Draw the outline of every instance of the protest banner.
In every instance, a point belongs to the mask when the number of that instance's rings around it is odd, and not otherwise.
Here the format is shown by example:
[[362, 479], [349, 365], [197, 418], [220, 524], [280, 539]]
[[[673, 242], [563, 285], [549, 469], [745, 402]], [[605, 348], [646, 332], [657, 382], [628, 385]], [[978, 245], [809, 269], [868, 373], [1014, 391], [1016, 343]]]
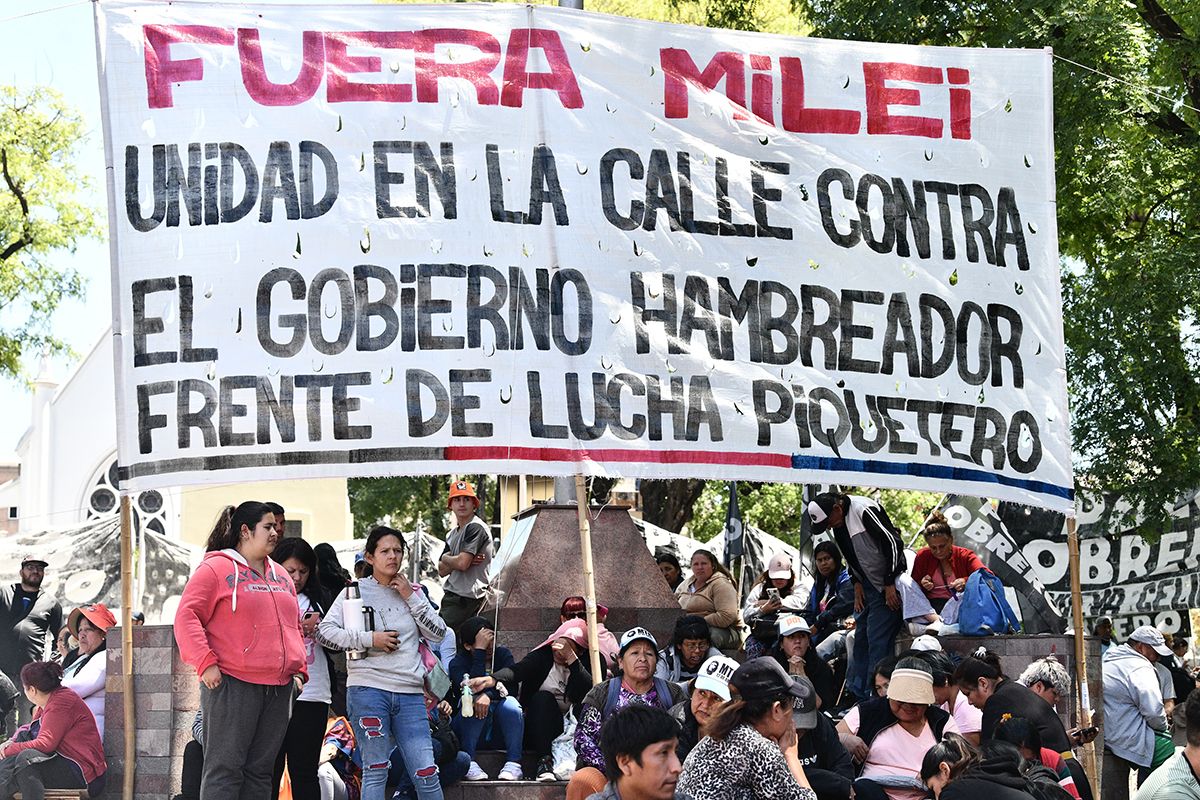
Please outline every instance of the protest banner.
[[1055, 217], [1049, 51], [933, 48], [826, 41], [667, 25], [540, 6], [375, 6], [104, 2], [96, 5], [109, 176], [120, 460], [123, 489], [269, 478], [497, 471], [551, 475], [592, 474], [854, 484], [956, 491], [1070, 510], [1072, 487]]
[[[1128, 508], [1113, 499], [1089, 495], [1079, 497], [1078, 524], [1080, 548], [1081, 603], [1084, 617], [1093, 622], [1102, 615], [1112, 617], [1119, 636], [1145, 623], [1173, 633], [1190, 631], [1187, 609], [1200, 607], [1200, 584], [1194, 575], [1200, 563], [1200, 510], [1194, 493], [1181, 499], [1171, 511], [1171, 528], [1156, 538], [1145, 539], [1141, 528], [1128, 528], [1119, 522]], [[1001, 502], [995, 512], [1013, 547], [993, 554], [992, 561], [1003, 560], [1020, 571], [1031, 570], [1053, 603], [1064, 609], [1070, 606], [1069, 558], [1063, 514], [1015, 503]]]

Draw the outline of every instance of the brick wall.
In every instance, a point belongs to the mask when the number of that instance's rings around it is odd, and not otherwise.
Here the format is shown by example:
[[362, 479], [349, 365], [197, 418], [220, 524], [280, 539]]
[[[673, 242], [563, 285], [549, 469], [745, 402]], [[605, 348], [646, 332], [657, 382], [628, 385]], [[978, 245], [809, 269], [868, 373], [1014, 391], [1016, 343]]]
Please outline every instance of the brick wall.
[[[134, 682], [136, 717], [136, 773], [134, 791], [135, 800], [165, 800], [179, 793], [183, 748], [190, 737], [190, 731], [199, 700], [198, 683], [194, 670], [182, 662], [175, 647], [171, 625], [134, 627]], [[108, 632], [107, 645], [106, 725], [104, 746], [109, 767], [108, 784], [112, 793], [120, 794], [124, 771], [124, 719], [120, 628], [113, 628]]]

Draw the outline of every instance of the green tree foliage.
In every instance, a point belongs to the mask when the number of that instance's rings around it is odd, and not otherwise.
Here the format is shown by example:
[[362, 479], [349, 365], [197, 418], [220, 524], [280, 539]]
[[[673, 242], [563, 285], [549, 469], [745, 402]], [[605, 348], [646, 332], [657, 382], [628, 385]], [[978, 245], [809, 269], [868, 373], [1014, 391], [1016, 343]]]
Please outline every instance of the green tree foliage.
[[1115, 77], [1106, 77], [1059, 59], [1054, 70], [1056, 160], [1060, 245], [1064, 260], [1064, 314], [1077, 463], [1090, 488], [1124, 495], [1135, 510], [1154, 518], [1181, 493], [1200, 486], [1200, 359], [1196, 313], [1200, 303], [1200, 188], [1195, 180], [1200, 170], [1200, 6], [1191, 0], [1037, 0], [1014, 5], [1009, 1], [933, 2], [926, 0], [797, 0], [819, 36], [934, 45], [1053, 48], [1056, 55]]
[[[348, 480], [348, 493], [351, 512], [355, 518], [355, 537], [364, 537], [372, 527], [382, 524], [404, 531], [410, 531], [422, 526], [426, 532], [444, 540], [448, 530], [448, 516], [447, 505], [450, 476], [405, 476], [381, 478], [353, 478]], [[472, 482], [482, 503], [477, 516], [490, 523], [497, 522], [499, 506], [496, 480], [489, 476], [472, 476], [467, 478]]]
[[[738, 482], [739, 507], [743, 521], [794, 545], [799, 545], [801, 515], [804, 511], [803, 486], [794, 484], [760, 484]], [[919, 531], [927, 515], [941, 499], [942, 494], [925, 492], [874, 489], [863, 487], [845, 487], [847, 493], [872, 497], [880, 502], [907, 541], [912, 541]], [[693, 517], [688, 526], [689, 535], [704, 542], [722, 531], [725, 523], [728, 500], [728, 482], [709, 481], [695, 504]]]
[[86, 182], [75, 165], [75, 146], [86, 135], [81, 119], [54, 90], [42, 86], [25, 93], [11, 86], [0, 86], [0, 374], [18, 375], [22, 353], [32, 351], [65, 352], [67, 346], [49, 331], [50, 316], [64, 298], [81, 296], [83, 285], [76, 270], [52, 266], [49, 256], [61, 251], [73, 252], [80, 241], [100, 235], [94, 211], [79, 199]]

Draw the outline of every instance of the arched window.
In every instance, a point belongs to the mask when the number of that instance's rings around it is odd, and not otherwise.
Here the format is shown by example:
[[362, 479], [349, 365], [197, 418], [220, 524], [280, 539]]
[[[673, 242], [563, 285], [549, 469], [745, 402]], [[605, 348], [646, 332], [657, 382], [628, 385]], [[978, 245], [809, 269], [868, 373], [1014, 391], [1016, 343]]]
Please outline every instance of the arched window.
[[[119, 487], [117, 458], [115, 452], [99, 466], [88, 483], [81, 505], [85, 521], [101, 519], [119, 514]], [[132, 520], [136, 531], [149, 530], [164, 536], [167, 532], [167, 521], [172, 516], [168, 496], [156, 490], [146, 490], [131, 498]]]

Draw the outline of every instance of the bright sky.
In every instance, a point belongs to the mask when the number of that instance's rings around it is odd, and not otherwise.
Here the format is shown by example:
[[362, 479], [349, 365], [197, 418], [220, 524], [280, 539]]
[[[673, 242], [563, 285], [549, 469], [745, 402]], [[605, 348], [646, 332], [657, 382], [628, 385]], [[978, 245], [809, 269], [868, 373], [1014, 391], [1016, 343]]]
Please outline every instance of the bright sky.
[[[80, 170], [92, 182], [87, 197], [96, 208], [105, 208], [103, 142], [95, 58], [92, 4], [85, 2], [29, 16], [18, 16], [64, 5], [66, 0], [11, 0], [0, 6], [0, 20], [6, 45], [0, 49], [0, 83], [26, 88], [38, 84], [49, 84], [61, 92], [69, 103], [81, 111], [89, 135], [77, 148]], [[84, 301], [68, 301], [59, 308], [53, 320], [53, 330], [73, 347], [80, 357], [92, 348], [107, 326], [111, 315], [107, 243], [94, 241], [84, 244], [76, 253], [56, 257], [55, 263], [72, 266], [86, 278], [87, 286]], [[30, 394], [24, 380], [0, 380], [0, 453], [11, 452], [29, 424]], [[29, 379], [35, 376], [39, 364], [36, 354], [25, 362]], [[60, 379], [69, 372], [71, 361], [54, 363], [54, 372]]]
[[[0, 28], [4, 35], [4, 47], [0, 49], [0, 83], [25, 88], [44, 83], [56, 88], [83, 116], [88, 135], [77, 148], [80, 171], [90, 182], [87, 198], [104, 216], [107, 202], [104, 180], [103, 134], [99, 100], [92, 1], [85, 0], [8, 0], [0, 5]], [[70, 373], [73, 364], [93, 348], [112, 320], [108, 244], [94, 241], [82, 245], [76, 253], [57, 256], [54, 263], [75, 268], [86, 280], [86, 297], [63, 303], [53, 318], [53, 330], [76, 351], [76, 359], [58, 361], [52, 365], [52, 374], [60, 381]], [[0, 380], [0, 457], [12, 452], [30, 422], [30, 393], [25, 381], [36, 376], [39, 360], [36, 353], [25, 360], [26, 378], [22, 380]]]

